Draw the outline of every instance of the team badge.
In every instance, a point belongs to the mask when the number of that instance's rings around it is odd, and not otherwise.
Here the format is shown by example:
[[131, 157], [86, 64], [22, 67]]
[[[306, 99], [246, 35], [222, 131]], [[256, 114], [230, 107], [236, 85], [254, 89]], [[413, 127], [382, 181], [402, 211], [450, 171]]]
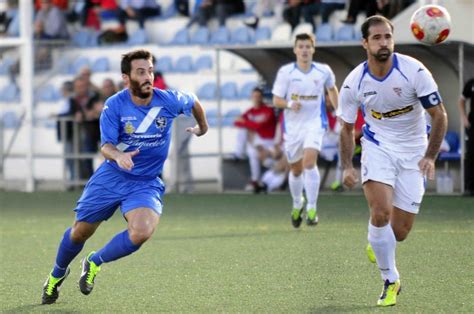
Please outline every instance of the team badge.
[[133, 125], [130, 121], [127, 121], [125, 125], [125, 131], [127, 134], [131, 134], [135, 132], [135, 129]]
[[157, 127], [160, 131], [162, 131], [166, 128], [167, 124], [167, 119], [164, 117], [157, 117], [159, 118], [155, 119], [155, 123]]
[[401, 88], [397, 87], [396, 87], [392, 89], [394, 90], [394, 92], [400, 97], [402, 92]]

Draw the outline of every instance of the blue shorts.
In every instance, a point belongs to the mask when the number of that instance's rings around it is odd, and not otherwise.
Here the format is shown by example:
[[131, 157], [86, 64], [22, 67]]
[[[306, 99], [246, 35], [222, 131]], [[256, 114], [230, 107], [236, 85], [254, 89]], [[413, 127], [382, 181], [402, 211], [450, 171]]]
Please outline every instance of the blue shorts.
[[74, 211], [76, 212], [76, 220], [92, 223], [106, 220], [111, 217], [119, 206], [123, 215], [132, 210], [141, 207], [152, 208], [157, 214], [161, 215], [162, 209], [162, 196], [165, 190], [164, 184], [160, 178], [143, 180], [135, 178], [114, 168], [105, 161], [93, 175], [87, 183]]

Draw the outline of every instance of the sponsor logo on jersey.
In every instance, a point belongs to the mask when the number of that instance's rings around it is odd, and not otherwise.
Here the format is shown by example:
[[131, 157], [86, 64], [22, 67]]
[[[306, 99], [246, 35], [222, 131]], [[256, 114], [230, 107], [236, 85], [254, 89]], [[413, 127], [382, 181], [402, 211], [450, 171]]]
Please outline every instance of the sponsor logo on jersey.
[[124, 116], [126, 117], [121, 117], [121, 122], [128, 121], [135, 121], [138, 119], [134, 116]]
[[402, 89], [398, 87], [394, 87], [393, 89], [396, 94], [400, 97], [402, 92]]
[[368, 91], [370, 92], [365, 92], [363, 93], [363, 97], [372, 96], [370, 95], [375, 95], [378, 93], [375, 91]]
[[124, 128], [126, 133], [130, 135], [131, 134], [135, 132], [135, 129], [133, 125], [130, 121], [127, 121]]
[[166, 128], [167, 124], [167, 119], [164, 117], [157, 117], [159, 118], [155, 119], [155, 123], [157, 127], [160, 131], [162, 131]]
[[317, 95], [304, 95], [292, 94], [290, 98], [292, 101], [307, 100], [317, 100], [319, 96]]
[[371, 110], [371, 115], [376, 119], [380, 120], [383, 118], [392, 118], [399, 115], [407, 113], [413, 110], [413, 105], [411, 105], [400, 109], [398, 109], [383, 113], [377, 112], [373, 110]]

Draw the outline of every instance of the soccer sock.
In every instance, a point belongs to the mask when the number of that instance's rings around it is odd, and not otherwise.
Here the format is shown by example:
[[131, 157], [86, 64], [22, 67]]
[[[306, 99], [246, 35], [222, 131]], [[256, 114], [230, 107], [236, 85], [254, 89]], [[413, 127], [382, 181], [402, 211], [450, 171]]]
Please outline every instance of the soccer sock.
[[109, 243], [108, 242], [105, 246], [90, 257], [90, 261], [92, 261], [98, 266], [105, 262], [110, 262], [131, 254], [139, 249], [141, 245], [134, 245], [129, 236], [128, 229], [116, 235]]
[[386, 226], [380, 227], [375, 227], [369, 221], [368, 234], [368, 240], [372, 247], [375, 254], [378, 266], [381, 272], [382, 278], [384, 281], [388, 279], [392, 283], [399, 279], [399, 275], [398, 271], [396, 267], [395, 257], [396, 245], [396, 239], [392, 228], [389, 222]]
[[82, 249], [85, 243], [76, 243], [71, 240], [70, 236], [71, 232], [71, 228], [68, 228], [65, 232], [62, 240], [59, 246], [55, 265], [52, 272], [52, 276], [56, 278], [60, 278], [64, 276], [66, 272], [67, 267], [70, 263], [79, 253]]
[[304, 188], [306, 193], [307, 201], [307, 205], [306, 209], [308, 210], [313, 208], [314, 209], [316, 208], [316, 204], [319, 192], [320, 180], [319, 168], [315, 167], [311, 169], [304, 169]]
[[293, 201], [293, 208], [301, 208], [302, 204], [303, 181], [303, 175], [298, 176], [298, 177], [294, 176], [292, 172], [290, 172], [289, 177], [289, 186]]
[[247, 154], [249, 158], [250, 169], [251, 175], [251, 180], [255, 182], [256, 182], [260, 179], [261, 173], [260, 161], [258, 157], [258, 153], [256, 149], [252, 146], [248, 144], [247, 153]]

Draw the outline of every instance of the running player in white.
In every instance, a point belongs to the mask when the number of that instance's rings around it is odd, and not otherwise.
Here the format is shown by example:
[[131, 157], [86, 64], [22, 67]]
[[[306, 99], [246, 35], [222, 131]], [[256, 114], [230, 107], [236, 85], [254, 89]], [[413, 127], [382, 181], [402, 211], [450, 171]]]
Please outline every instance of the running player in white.
[[301, 224], [304, 205], [303, 188], [306, 194], [306, 220], [308, 225], [314, 225], [318, 224], [317, 203], [320, 181], [320, 175], [316, 163], [318, 154], [321, 148], [322, 140], [327, 124], [327, 118], [325, 110], [325, 89], [332, 103], [337, 109], [338, 90], [335, 84], [335, 76], [330, 66], [312, 61], [315, 50], [315, 39], [312, 35], [304, 33], [296, 36], [293, 50], [297, 61], [283, 66], [279, 70], [272, 91], [274, 105], [278, 108], [284, 108], [284, 147], [291, 170], [289, 176], [289, 186], [293, 201], [293, 209], [291, 215], [291, 220], [294, 227], [298, 228]]
[[[368, 253], [373, 262], [377, 261], [384, 283], [383, 291], [377, 303], [378, 306], [396, 305], [396, 299], [401, 287], [395, 259], [397, 241], [403, 241], [409, 233], [419, 209], [425, 189], [425, 178], [434, 179], [435, 161], [447, 128], [447, 116], [436, 84], [431, 74], [423, 64], [414, 58], [394, 52], [393, 26], [389, 20], [381, 16], [371, 16], [362, 24], [363, 46], [367, 52], [367, 61], [356, 67], [348, 76], [342, 86], [339, 101], [338, 115], [343, 121], [340, 139], [341, 154], [343, 169], [343, 182], [351, 189], [358, 181], [356, 172], [352, 164], [354, 145], [353, 131], [358, 107], [361, 106], [366, 123], [363, 128], [361, 169], [363, 188], [370, 210], [370, 219], [368, 229]], [[431, 133], [428, 141], [425, 109], [431, 117]]]

